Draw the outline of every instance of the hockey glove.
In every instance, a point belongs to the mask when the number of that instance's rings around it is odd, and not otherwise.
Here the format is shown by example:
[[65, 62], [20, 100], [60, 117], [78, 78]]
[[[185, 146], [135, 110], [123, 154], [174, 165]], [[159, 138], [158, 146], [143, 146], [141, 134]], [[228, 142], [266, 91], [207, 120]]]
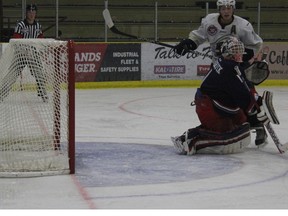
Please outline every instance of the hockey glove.
[[175, 46], [174, 51], [175, 52], [179, 55], [185, 56], [183, 55], [187, 54], [190, 50], [195, 50], [197, 47], [196, 43], [190, 39], [183, 39], [180, 43]]
[[269, 67], [267, 62], [264, 60], [262, 61], [256, 61], [254, 62], [248, 67], [244, 70], [247, 80], [254, 84], [254, 85], [258, 85], [267, 79], [270, 73]]

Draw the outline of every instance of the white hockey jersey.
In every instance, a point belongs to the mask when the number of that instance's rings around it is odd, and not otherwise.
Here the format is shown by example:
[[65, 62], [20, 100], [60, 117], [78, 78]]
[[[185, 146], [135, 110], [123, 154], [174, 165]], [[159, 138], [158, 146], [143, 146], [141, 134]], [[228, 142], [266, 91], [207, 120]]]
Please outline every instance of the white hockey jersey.
[[254, 31], [253, 27], [250, 22], [238, 16], [234, 15], [234, 19], [232, 23], [222, 28], [218, 20], [220, 13], [210, 13], [206, 17], [202, 19], [201, 26], [196, 30], [190, 31], [189, 38], [195, 42], [198, 46], [206, 41], [210, 43], [212, 53], [215, 55], [216, 44], [224, 40], [228, 36], [232, 35], [238, 38], [242, 42], [245, 44], [245, 48], [252, 49], [255, 55], [260, 51], [263, 41]]

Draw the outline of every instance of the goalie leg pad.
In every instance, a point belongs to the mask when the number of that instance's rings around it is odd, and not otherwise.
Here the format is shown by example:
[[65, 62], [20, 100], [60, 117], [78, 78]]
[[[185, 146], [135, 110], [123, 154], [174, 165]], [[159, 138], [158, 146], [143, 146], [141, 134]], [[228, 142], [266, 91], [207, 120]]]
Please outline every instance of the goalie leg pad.
[[251, 141], [250, 131], [250, 127], [249, 123], [245, 123], [238, 128], [230, 132], [226, 133], [220, 133], [222, 134], [212, 132], [210, 131], [200, 130], [200, 139], [196, 141], [195, 146], [197, 155], [198, 154], [230, 154], [242, 152], [249, 145]]
[[280, 122], [276, 114], [273, 104], [273, 93], [269, 91], [265, 91], [263, 92], [262, 101], [264, 110], [267, 116], [271, 123], [276, 124], [280, 124]]

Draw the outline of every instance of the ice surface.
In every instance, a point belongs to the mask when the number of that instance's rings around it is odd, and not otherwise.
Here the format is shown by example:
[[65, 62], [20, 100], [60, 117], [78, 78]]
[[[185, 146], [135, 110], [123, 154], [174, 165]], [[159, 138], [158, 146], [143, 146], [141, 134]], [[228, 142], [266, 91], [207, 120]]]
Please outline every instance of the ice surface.
[[[202, 155], [186, 156], [176, 154], [169, 137], [180, 135], [187, 129], [199, 125], [194, 107], [189, 106], [195, 95], [196, 88], [136, 88], [116, 89], [76, 90], [76, 175], [68, 175], [32, 178], [0, 178], [0, 209], [138, 209], [288, 209], [288, 153], [280, 155], [270, 136], [268, 145], [263, 149], [258, 149], [252, 142], [245, 153], [229, 155]], [[288, 141], [287, 129], [288, 125], [288, 103], [287, 99], [288, 88], [258, 88], [259, 94], [268, 89], [274, 93], [274, 105], [281, 124], [273, 126], [278, 136], [283, 143]], [[255, 134], [251, 134], [254, 141]]]

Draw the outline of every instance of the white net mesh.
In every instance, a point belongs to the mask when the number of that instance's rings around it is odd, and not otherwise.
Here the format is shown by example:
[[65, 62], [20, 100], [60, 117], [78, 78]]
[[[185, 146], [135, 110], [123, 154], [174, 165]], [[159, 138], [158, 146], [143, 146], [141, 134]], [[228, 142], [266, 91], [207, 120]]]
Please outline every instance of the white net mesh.
[[69, 103], [68, 87], [69, 83], [68, 74], [69, 63], [67, 42], [50, 39], [12, 39], [8, 44], [0, 59], [0, 169], [0, 176], [24, 176], [69, 173], [69, 159], [68, 155], [69, 147], [68, 143]]

